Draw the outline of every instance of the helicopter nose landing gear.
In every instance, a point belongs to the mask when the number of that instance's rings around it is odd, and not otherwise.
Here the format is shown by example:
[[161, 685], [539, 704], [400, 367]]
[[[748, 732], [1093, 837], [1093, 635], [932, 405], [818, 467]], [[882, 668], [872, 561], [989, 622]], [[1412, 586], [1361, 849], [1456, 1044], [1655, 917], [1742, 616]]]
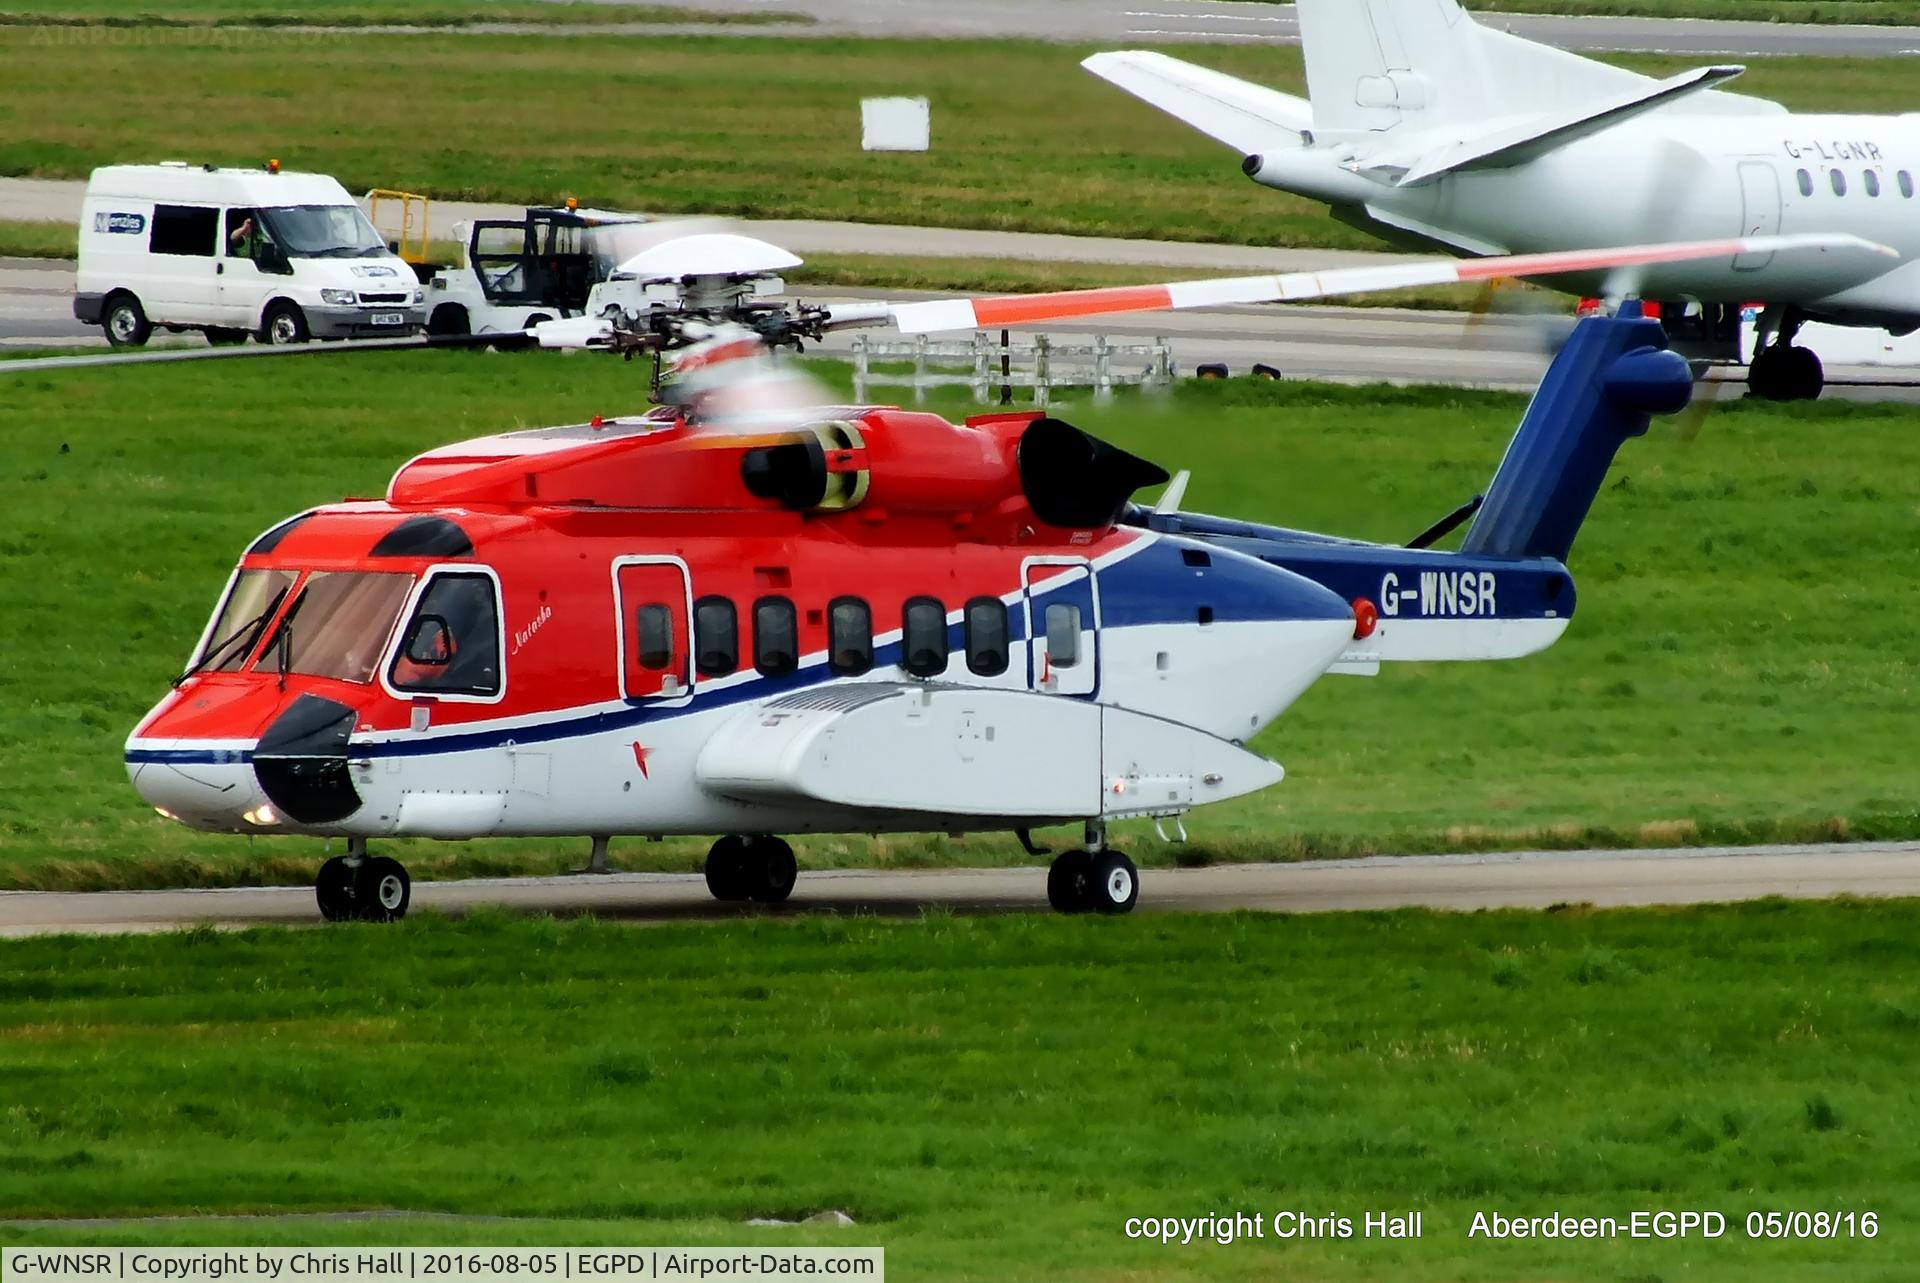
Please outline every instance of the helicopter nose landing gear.
[[711, 895], [722, 901], [752, 901], [770, 904], [782, 903], [790, 896], [797, 879], [797, 865], [791, 846], [779, 837], [730, 835], [718, 839], [710, 849], [705, 865], [705, 876]]
[[323, 863], [316, 880], [316, 901], [323, 918], [330, 922], [355, 920], [383, 922], [397, 921], [405, 917], [410, 905], [410, 877], [401, 863], [388, 857], [368, 857], [363, 839], [349, 839], [347, 856], [334, 856]]

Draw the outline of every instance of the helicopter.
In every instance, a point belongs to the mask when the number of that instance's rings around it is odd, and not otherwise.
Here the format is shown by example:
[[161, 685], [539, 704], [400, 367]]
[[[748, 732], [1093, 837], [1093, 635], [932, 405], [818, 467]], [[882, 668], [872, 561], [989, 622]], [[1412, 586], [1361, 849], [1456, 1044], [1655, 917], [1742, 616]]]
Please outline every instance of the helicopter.
[[[1551, 368], [1487, 489], [1400, 548], [1180, 511], [1177, 481], [1150, 507], [1134, 496], [1171, 478], [1157, 465], [1038, 410], [983, 414], [957, 424], [925, 411], [798, 401], [768, 352], [781, 336], [723, 315], [687, 292], [534, 330], [543, 345], [674, 355], [663, 403], [637, 414], [489, 436], [430, 449], [399, 466], [381, 500], [328, 503], [280, 521], [245, 548], [182, 675], [129, 735], [124, 756], [134, 789], [164, 817], [204, 831], [345, 838], [317, 876], [316, 905], [324, 919], [396, 920], [408, 912], [412, 881], [399, 861], [368, 850], [381, 837], [584, 836], [600, 861], [613, 835], [714, 834], [704, 878], [717, 900], [780, 904], [795, 888], [794, 834], [1012, 831], [1035, 856], [1034, 828], [1080, 824], [1083, 844], [1052, 857], [1046, 893], [1056, 911], [1127, 913], [1139, 898], [1139, 869], [1107, 839], [1115, 820], [1165, 820], [1278, 783], [1285, 772], [1246, 744], [1327, 672], [1374, 673], [1382, 662], [1515, 659], [1550, 646], [1570, 625], [1576, 593], [1564, 561], [1619, 446], [1690, 400], [1693, 376], [1654, 321], [1623, 313], [1583, 320]], [[1857, 250], [1852, 238], [1802, 235], [1483, 260], [1445, 260], [1236, 280], [882, 305], [888, 320], [908, 332], [1341, 293], [1492, 276], [1586, 272], [1733, 253]], [[1458, 552], [1432, 546], [1468, 524]]]

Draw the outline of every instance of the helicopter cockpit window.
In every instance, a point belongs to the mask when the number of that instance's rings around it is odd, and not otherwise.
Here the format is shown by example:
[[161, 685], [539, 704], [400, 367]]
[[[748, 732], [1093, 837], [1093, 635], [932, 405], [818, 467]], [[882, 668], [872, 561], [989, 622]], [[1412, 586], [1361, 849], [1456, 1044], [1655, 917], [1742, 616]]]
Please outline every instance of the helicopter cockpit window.
[[858, 676], [870, 671], [873, 665], [873, 643], [872, 612], [867, 602], [853, 596], [833, 599], [829, 606], [829, 667], [838, 676]]
[[282, 604], [282, 599], [296, 580], [295, 572], [279, 569], [243, 570], [237, 577], [201, 649], [194, 657], [193, 668], [214, 672], [234, 672], [240, 670], [262, 631]]
[[783, 597], [765, 597], [754, 604], [754, 640], [755, 666], [760, 673], [769, 676], [783, 676], [793, 673], [798, 667], [797, 617], [793, 602]]
[[935, 676], [945, 671], [948, 661], [948, 639], [945, 607], [938, 600], [930, 597], [914, 597], [905, 603], [902, 647], [904, 668], [910, 675], [922, 677]]
[[967, 661], [970, 671], [980, 676], [998, 676], [1008, 669], [1008, 612], [1004, 602], [994, 597], [977, 597], [967, 603], [964, 616]]
[[736, 608], [730, 599], [717, 596], [705, 596], [695, 602], [694, 622], [696, 666], [699, 673], [706, 676], [722, 676], [732, 673], [738, 666], [738, 625]]
[[411, 619], [403, 630], [400, 649], [388, 672], [395, 689], [425, 693], [490, 696], [501, 692], [499, 616], [496, 585], [488, 575], [449, 572], [435, 577], [421, 596]]
[[317, 572], [310, 574], [293, 604], [287, 609], [255, 670], [283, 668], [289, 672], [359, 683], [370, 681], [413, 580], [405, 573]]

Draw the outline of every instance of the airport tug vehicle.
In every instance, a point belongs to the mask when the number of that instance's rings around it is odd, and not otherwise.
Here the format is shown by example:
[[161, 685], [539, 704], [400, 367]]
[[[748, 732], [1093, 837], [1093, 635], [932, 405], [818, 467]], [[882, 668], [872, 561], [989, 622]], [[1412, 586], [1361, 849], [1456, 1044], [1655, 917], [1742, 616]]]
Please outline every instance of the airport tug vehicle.
[[[1576, 600], [1565, 558], [1619, 445], [1689, 399], [1693, 381], [1656, 322], [1625, 315], [1584, 320], [1549, 372], [1486, 493], [1401, 548], [1179, 512], [1176, 484], [1150, 509], [1132, 497], [1169, 479], [1159, 467], [1041, 412], [987, 414], [961, 423], [894, 407], [781, 404], [766, 345], [747, 328], [706, 328], [679, 353], [668, 402], [638, 415], [492, 436], [432, 450], [402, 465], [381, 500], [331, 503], [278, 523], [246, 548], [184, 673], [132, 733], [124, 752], [135, 789], [164, 816], [204, 831], [296, 833], [347, 839], [319, 875], [317, 902], [325, 918], [400, 918], [411, 899], [407, 871], [367, 845], [380, 837], [587, 836], [601, 855], [611, 835], [718, 834], [705, 865], [718, 899], [780, 903], [794, 888], [797, 862], [783, 834], [1014, 831], [1033, 853], [1032, 828], [1082, 823], [1085, 845], [1053, 858], [1048, 899], [1060, 911], [1127, 912], [1139, 893], [1136, 866], [1107, 840], [1115, 819], [1168, 817], [1276, 784], [1284, 772], [1245, 745], [1325, 673], [1375, 671], [1382, 661], [1511, 659], [1544, 649], [1567, 628]], [[909, 330], [1168, 306], [1165, 288], [894, 305], [894, 322]], [[1267, 291], [1401, 286], [1410, 267], [1353, 269], [1334, 285], [1265, 277]], [[1430, 546], [1470, 519], [1459, 552]], [[1475, 266], [1444, 260], [1423, 270], [1449, 275]]]

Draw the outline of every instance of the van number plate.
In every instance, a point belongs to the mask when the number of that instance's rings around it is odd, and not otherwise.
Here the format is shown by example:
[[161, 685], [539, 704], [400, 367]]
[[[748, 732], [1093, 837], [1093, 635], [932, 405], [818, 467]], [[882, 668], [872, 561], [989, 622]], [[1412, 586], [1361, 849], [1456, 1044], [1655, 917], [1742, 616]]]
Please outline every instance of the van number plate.
[[370, 322], [374, 325], [404, 325], [405, 317], [403, 313], [376, 313], [371, 315]]

